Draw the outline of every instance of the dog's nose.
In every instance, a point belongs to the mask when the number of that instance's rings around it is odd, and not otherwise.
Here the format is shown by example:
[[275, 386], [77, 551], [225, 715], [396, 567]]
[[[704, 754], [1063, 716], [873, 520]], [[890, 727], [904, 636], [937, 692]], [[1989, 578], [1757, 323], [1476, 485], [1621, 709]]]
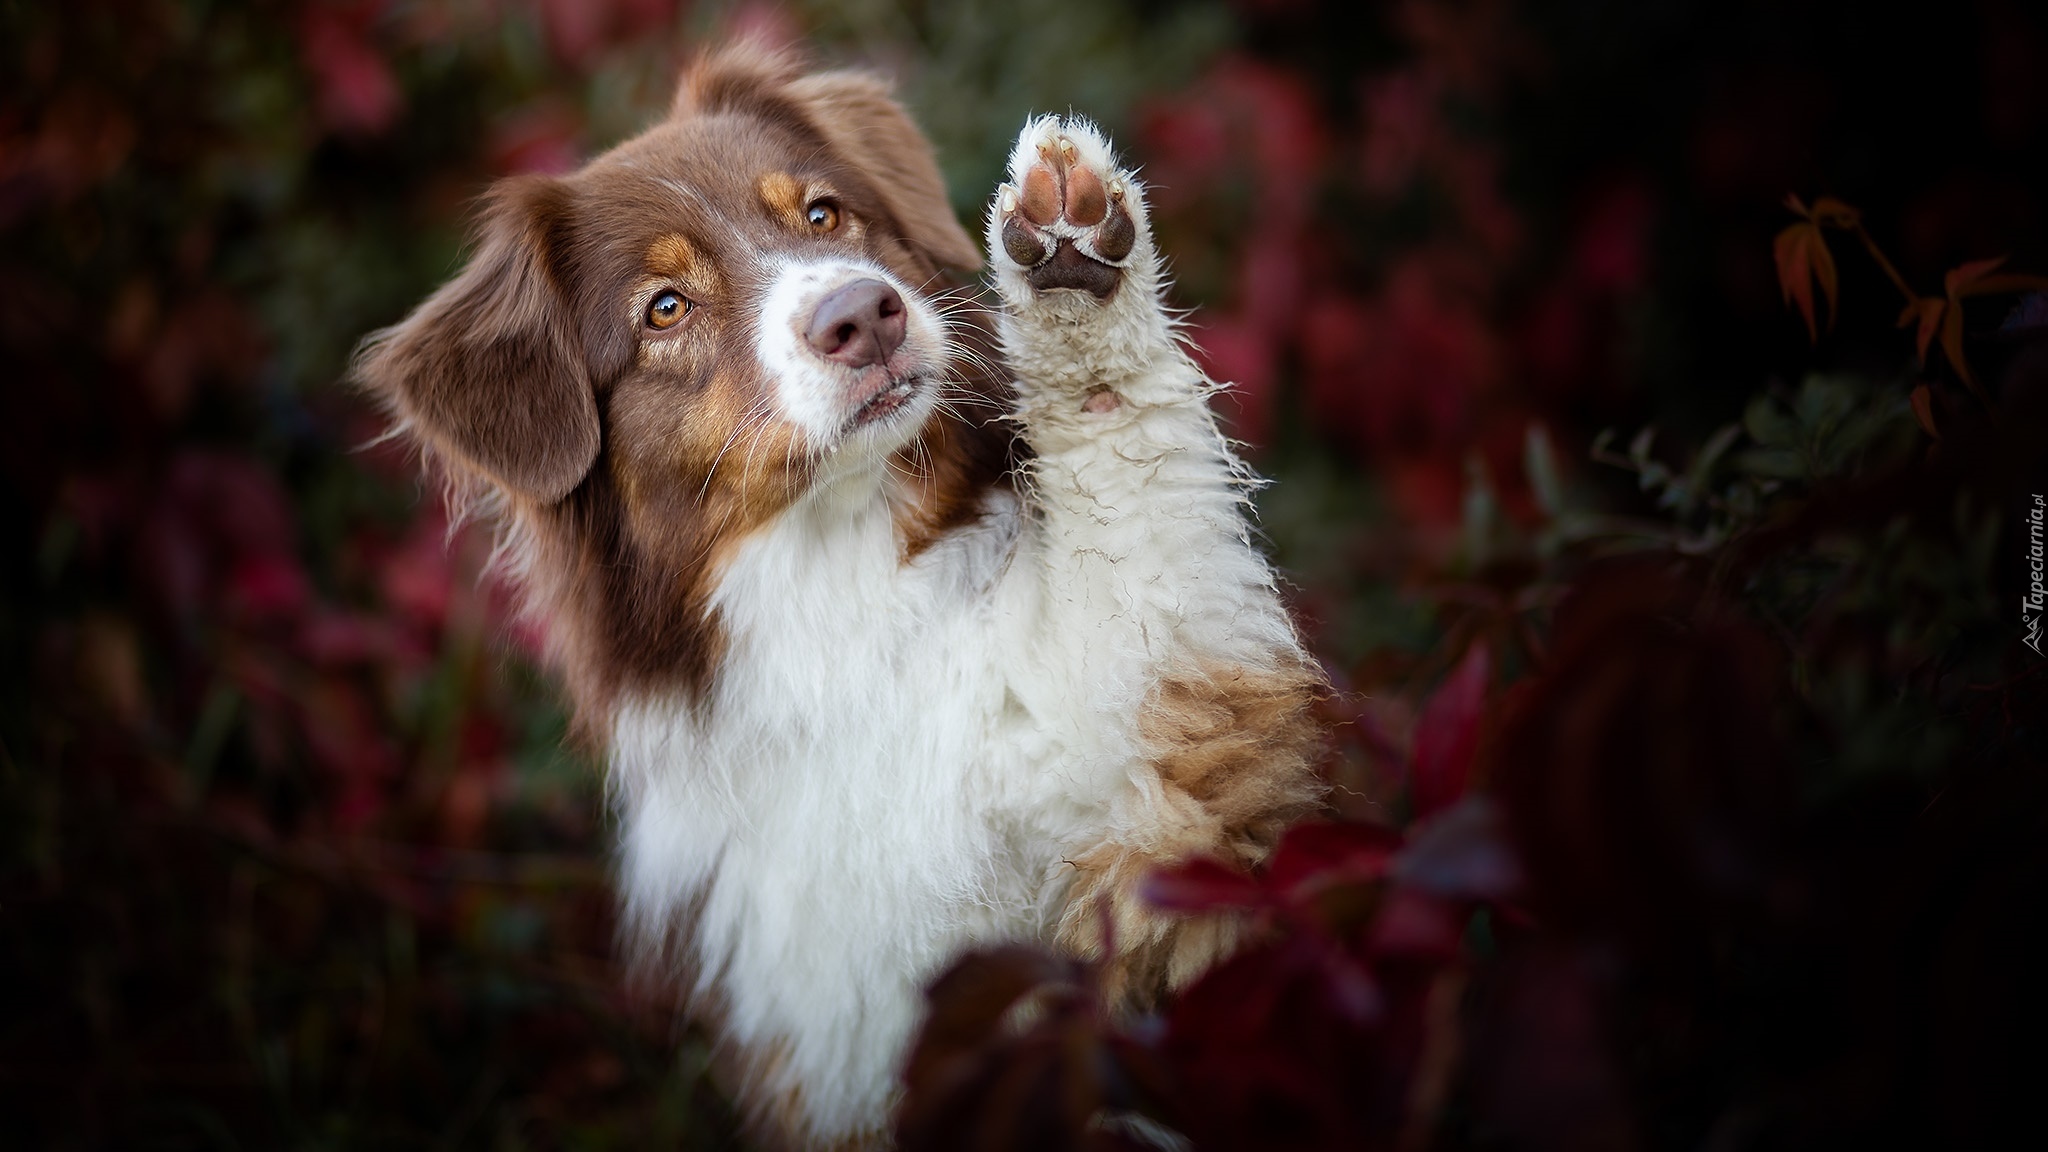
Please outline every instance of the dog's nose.
[[906, 328], [906, 314], [903, 300], [894, 288], [877, 279], [859, 279], [833, 290], [819, 301], [806, 332], [807, 342], [825, 358], [857, 369], [883, 362], [904, 343]]

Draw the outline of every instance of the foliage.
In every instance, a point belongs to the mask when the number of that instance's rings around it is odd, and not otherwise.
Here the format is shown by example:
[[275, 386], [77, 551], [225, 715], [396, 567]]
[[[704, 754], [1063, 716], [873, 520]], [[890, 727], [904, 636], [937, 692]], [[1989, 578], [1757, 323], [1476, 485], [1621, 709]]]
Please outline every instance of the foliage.
[[[1810, 372], [1795, 386], [1769, 385], [1674, 460], [1657, 428], [1592, 438], [1590, 461], [1634, 478], [1637, 500], [1600, 494], [1563, 464], [1543, 423], [1528, 423], [1509, 461], [1476, 421], [1477, 397], [1513, 378], [1540, 381], [1547, 333], [1516, 349], [1486, 317], [1526, 306], [1546, 325], [1569, 324], [1564, 304], [1515, 300], [1516, 227], [1483, 228], [1487, 188], [1431, 124], [1394, 177], [1373, 114], [1458, 91], [1434, 21], [1470, 21], [1454, 41], [1468, 54], [1502, 50], [1482, 29], [1494, 8], [1398, 9], [1418, 47], [1409, 71], [1370, 82], [1362, 168], [1334, 176], [1305, 91], [1276, 76], [1267, 97], [1295, 110], [1255, 121], [1295, 132], [1302, 154], [1254, 169], [1254, 205], [1277, 183], [1325, 180], [1370, 203], [1443, 179], [1456, 191], [1418, 256], [1386, 254], [1380, 295], [1355, 295], [1371, 274], [1317, 250], [1334, 223], [1314, 207], [1253, 230], [1210, 355], [1256, 382], [1239, 397], [1241, 425], [1269, 444], [1288, 406], [1279, 374], [1298, 350], [1302, 403], [1325, 436], [1355, 437], [1408, 522], [1411, 602], [1436, 619], [1412, 661], [1390, 660], [1384, 632], [1350, 659], [1330, 768], [1342, 821], [1293, 828], [1259, 876], [1198, 859], [1157, 876], [1150, 897], [1166, 909], [1253, 914], [1254, 941], [1152, 1018], [1117, 1021], [1093, 997], [1093, 974], [1016, 948], [967, 958], [936, 984], [900, 1133], [922, 1148], [930, 1115], [978, 1117], [972, 1147], [1142, 1147], [1163, 1126], [1202, 1148], [1591, 1147], [1954, 1143], [2026, 1118], [2032, 1105], [2007, 1069], [2045, 1018], [2018, 960], [2048, 936], [2048, 920], [2024, 900], [2048, 874], [2030, 829], [2043, 815], [2048, 669], [2016, 642], [2014, 542], [2041, 477], [2048, 394], [2040, 295], [2025, 297], [1995, 335], [1964, 329], [1963, 300], [2044, 286], [1980, 260], [1957, 266], [1937, 298], [1916, 295], [1846, 203], [1822, 198], [1767, 248], [1814, 344], [1818, 285], [1832, 326], [1844, 292], [1825, 232], [1850, 231], [1907, 299], [1920, 363]], [[1648, 205], [1611, 199], [1563, 278], [1630, 266]], [[1305, 566], [1311, 611], [1330, 618], [1328, 572], [1353, 581], [1371, 558], [1355, 549]], [[1276, 537], [1331, 523], [1329, 496], [1312, 492], [1313, 513], [1267, 504]], [[1919, 376], [1935, 329], [1952, 374], [1976, 399]], [[1462, 468], [1462, 496], [1414, 487], [1418, 472]], [[1622, 298], [1648, 287], [1640, 269], [1610, 282]], [[1057, 1013], [1015, 1011], [1056, 988]], [[1228, 208], [1167, 206], [1211, 221]], [[1972, 359], [2002, 367], [1994, 389]], [[1343, 491], [1316, 466], [1307, 479]]]
[[[991, 154], [1029, 107], [1082, 98], [1112, 120], [1143, 85], [1176, 84], [1224, 28], [1214, 7], [1148, 18], [1123, 5], [1067, 4], [1045, 14], [1098, 42], [1085, 84], [1061, 64], [1059, 30], [993, 4], [853, 11], [689, 8], [672, 0], [267, 0], [256, 4], [0, 4], [0, 343], [7, 364], [0, 743], [0, 973], [11, 992], [0, 1065], [22, 1143], [39, 1146], [726, 1146], [735, 1139], [700, 1037], [679, 1028], [668, 1005], [630, 990], [613, 962], [601, 786], [585, 755], [568, 747], [555, 690], [530, 667], [533, 643], [484, 569], [488, 542], [450, 529], [440, 502], [341, 382], [353, 343], [430, 292], [458, 260], [465, 207], [495, 175], [567, 168], [660, 113], [686, 56], [738, 30], [796, 39], [810, 22], [821, 57], [899, 65], [954, 163], [963, 205], [979, 199]], [[925, 58], [963, 61], [952, 73], [907, 67]]]
[[[21, 1143], [37, 1146], [733, 1146], [705, 1042], [614, 970], [600, 789], [471, 535], [458, 532], [341, 380], [353, 342], [430, 291], [459, 258], [464, 208], [494, 175], [566, 168], [657, 114], [687, 53], [744, 27], [892, 69], [941, 148], [958, 208], [973, 216], [1024, 113], [1071, 106], [1102, 119], [1144, 164], [1158, 224], [1233, 427], [1275, 479], [1261, 516], [1334, 679], [1331, 818], [1292, 831], [1260, 877], [1194, 862], [1157, 880], [1162, 903], [1253, 915], [1263, 934], [1154, 1019], [1106, 1020], [1087, 967], [1018, 948], [970, 958], [939, 982], [900, 1121], [906, 1147], [1133, 1145], [1166, 1124], [1206, 1147], [1979, 1144], [2025, 1102], [2020, 1052], [2048, 1008], [2024, 960], [2043, 946], [2044, 666], [2016, 641], [2022, 502], [2048, 488], [2048, 298], [2010, 268], [2048, 268], [2042, 18], [2014, 4], [1896, 26], [1845, 0], [1789, 8], [1453, 0], [1385, 5], [1139, 3], [683, 5], [675, 0], [176, 0], [141, 5], [0, 3], [0, 356], [4, 356], [0, 707], [0, 1073]], [[1837, 187], [1778, 233], [1788, 188]], [[1979, 301], [2020, 291], [2001, 322]], [[1906, 310], [1873, 309], [1888, 280]]]
[[[1863, 380], [1812, 375], [1789, 397], [1762, 396], [1679, 471], [1655, 459], [1647, 431], [1609, 462], [1635, 472], [1664, 515], [1642, 521], [1549, 507], [1519, 558], [1497, 540], [1491, 577], [1522, 582], [1489, 606], [1556, 605], [1531, 629], [1484, 623], [1397, 740], [1363, 700], [1353, 737], [1383, 774], [1349, 822], [1295, 826], [1257, 877], [1199, 859], [1157, 875], [1148, 896], [1163, 909], [1254, 914], [1255, 941], [1152, 1019], [1116, 1022], [1092, 998], [1092, 975], [1019, 949], [970, 957], [938, 982], [905, 1113], [905, 1146], [918, 1146], [923, 1114], [1023, 1118], [975, 1147], [1144, 1147], [1124, 1134], [1163, 1124], [1203, 1148], [1403, 1148], [1483, 1143], [1620, 1146], [1693, 1140], [1738, 1118], [1754, 1141], [1802, 1135], [1886, 1143], [1893, 1122], [1935, 1123], [1910, 1108], [1873, 1109], [1885, 1073], [1866, 1067], [1863, 1027], [1906, 1028], [1955, 1008], [1953, 989], [1884, 967], [1887, 950], [1938, 947], [1895, 919], [1894, 899], [1921, 917], [1957, 914], [1912, 871], [1930, 867], [1977, 891], [2038, 880], [2044, 860], [2017, 829], [2043, 813], [2044, 665], [2024, 658], [1990, 588], [2000, 527], [1995, 494], [2045, 427], [2038, 400], [2019, 443], [1972, 429], [1972, 455], [1931, 451], [1899, 401], [1881, 402]], [[1980, 957], [2019, 955], [2048, 928], [2037, 909], [2003, 905], [2008, 921], [1971, 943]], [[1488, 635], [1520, 640], [1520, 679], [1500, 683]], [[1937, 1053], [1957, 1068], [1993, 1068], [2013, 1050], [1990, 1042], [1982, 1050]], [[1005, 1005], [1046, 990], [1060, 988], [1059, 1014], [1007, 1016]], [[1986, 1089], [1970, 1099], [2016, 1121], [2023, 1098]], [[1960, 828], [2011, 837], [1987, 859]], [[1839, 1095], [1785, 1095], [1802, 1083], [1840, 1084]], [[1531, 486], [1543, 490], [1541, 443], [1532, 438]], [[1895, 849], [1913, 861], [1865, 872]], [[1857, 973], [1847, 988], [1829, 986], [1837, 965]], [[1027, 1064], [1035, 1045], [1068, 1058]], [[990, 1007], [991, 982], [1012, 997]]]
[[[1973, 377], [1963, 347], [1964, 322], [1962, 300], [1971, 297], [2048, 289], [2048, 277], [1995, 272], [2007, 259], [2003, 257], [1967, 261], [1945, 273], [1943, 297], [1922, 296], [1914, 292], [1866, 231], [1858, 210], [1831, 197], [1820, 198], [1810, 210], [1796, 195], [1788, 197], [1787, 206], [1805, 219], [1780, 231], [1774, 246], [1779, 278], [1787, 303], [1796, 305], [1806, 321], [1810, 338], [1818, 340], [1811, 286], [1818, 282], [1828, 303], [1831, 324], [1837, 306], [1838, 272], [1825, 240], [1824, 229], [1835, 228], [1852, 232], [1906, 300], [1897, 326], [1916, 329], [1916, 353], [1924, 368], [1931, 339], [1939, 331], [1942, 350], [1953, 372], [1982, 399], [1987, 399]], [[1925, 384], [1915, 389], [1914, 409], [1930, 435], [1939, 435], [1932, 422]]]

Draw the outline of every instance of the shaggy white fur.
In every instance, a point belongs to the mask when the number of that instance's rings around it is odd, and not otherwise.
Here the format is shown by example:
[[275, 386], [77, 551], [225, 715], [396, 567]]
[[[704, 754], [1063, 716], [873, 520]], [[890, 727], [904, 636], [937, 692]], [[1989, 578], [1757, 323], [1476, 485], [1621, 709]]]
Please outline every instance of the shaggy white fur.
[[[1036, 454], [1022, 496], [991, 496], [984, 518], [905, 563], [890, 512], [894, 478], [877, 449], [868, 468], [847, 463], [740, 547], [718, 579], [714, 599], [730, 648], [704, 704], [644, 698], [621, 709], [612, 737], [611, 779], [623, 835], [620, 862], [629, 928], [651, 953], [686, 940], [686, 961], [732, 1037], [760, 1053], [770, 1095], [796, 1108], [809, 1137], [824, 1142], [883, 1128], [903, 1051], [921, 1015], [921, 987], [966, 945], [998, 939], [1046, 938], [1061, 915], [1073, 858], [1101, 845], [1169, 843], [1182, 814], [1153, 766], [1140, 721], [1160, 679], [1222, 664], [1262, 670], [1298, 666], [1304, 656], [1246, 522], [1251, 477], [1220, 433], [1206, 403], [1214, 387], [1185, 353], [1168, 310], [1140, 187], [1089, 123], [1045, 117], [1026, 125], [987, 221], [1004, 350], [1019, 382], [1018, 417]], [[1029, 166], [1061, 142], [1119, 192], [1138, 232], [1118, 289], [1105, 300], [1072, 288], [1035, 292], [999, 237]], [[1060, 220], [1049, 232], [1088, 245], [1087, 231]]]

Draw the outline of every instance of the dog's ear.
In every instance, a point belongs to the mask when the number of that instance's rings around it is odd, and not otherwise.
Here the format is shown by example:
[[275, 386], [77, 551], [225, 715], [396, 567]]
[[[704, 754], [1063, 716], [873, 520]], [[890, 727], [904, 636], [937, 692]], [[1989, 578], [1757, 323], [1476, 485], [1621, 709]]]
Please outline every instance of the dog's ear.
[[803, 61], [795, 51], [756, 40], [744, 40], [703, 56], [686, 71], [673, 104], [674, 115], [746, 106], [794, 110], [838, 154], [867, 174], [907, 243], [933, 265], [972, 270], [981, 265], [980, 250], [955, 218], [930, 143], [891, 94], [889, 83], [871, 74], [847, 71], [802, 75]]
[[546, 503], [558, 502], [583, 480], [600, 450], [600, 433], [591, 363], [560, 279], [560, 248], [567, 222], [567, 188], [547, 177], [524, 177], [501, 182], [487, 197], [478, 249], [465, 270], [397, 325], [371, 336], [357, 358], [354, 377], [435, 450], [479, 472], [509, 491]]
[[684, 71], [672, 104], [672, 117], [763, 104], [794, 80], [803, 68], [803, 60], [793, 48], [778, 46], [758, 38], [744, 38], [719, 48], [702, 52]]
[[785, 90], [834, 150], [868, 174], [906, 240], [936, 264], [971, 270], [981, 266], [980, 250], [955, 218], [931, 145], [879, 77], [857, 72], [830, 72], [803, 77], [790, 82]]

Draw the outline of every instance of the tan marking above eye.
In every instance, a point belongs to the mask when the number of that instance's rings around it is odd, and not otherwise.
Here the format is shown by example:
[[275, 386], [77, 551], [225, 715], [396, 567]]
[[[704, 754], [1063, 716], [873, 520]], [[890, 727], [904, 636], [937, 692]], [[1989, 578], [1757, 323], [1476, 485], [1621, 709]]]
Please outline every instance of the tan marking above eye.
[[770, 172], [759, 177], [756, 184], [757, 192], [764, 205], [773, 213], [787, 222], [803, 224], [807, 196], [805, 187], [794, 177], [786, 173]]
[[667, 232], [654, 237], [648, 244], [644, 260], [643, 276], [634, 288], [635, 297], [645, 306], [658, 292], [675, 291], [693, 307], [720, 297], [725, 286], [713, 254], [680, 232]]
[[681, 276], [692, 270], [698, 259], [694, 248], [684, 236], [674, 233], [668, 233], [655, 240], [648, 250], [648, 267], [659, 276]]

